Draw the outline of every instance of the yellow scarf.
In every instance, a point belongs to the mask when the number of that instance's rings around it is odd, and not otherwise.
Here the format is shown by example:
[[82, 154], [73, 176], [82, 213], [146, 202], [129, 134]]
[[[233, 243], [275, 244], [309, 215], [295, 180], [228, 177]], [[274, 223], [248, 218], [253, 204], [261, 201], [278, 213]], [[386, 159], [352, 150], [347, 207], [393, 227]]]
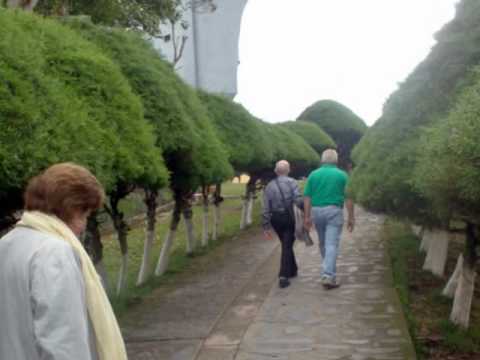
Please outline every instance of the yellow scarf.
[[67, 242], [76, 252], [80, 258], [82, 266], [82, 270], [85, 283], [87, 308], [95, 333], [97, 350], [100, 360], [126, 360], [127, 356], [123, 339], [115, 316], [108, 298], [105, 292], [95, 268], [90, 258], [80, 242], [75, 235], [67, 225], [57, 217], [36, 211], [29, 212], [25, 211], [22, 217], [18, 224], [39, 230], [39, 231], [57, 236]]

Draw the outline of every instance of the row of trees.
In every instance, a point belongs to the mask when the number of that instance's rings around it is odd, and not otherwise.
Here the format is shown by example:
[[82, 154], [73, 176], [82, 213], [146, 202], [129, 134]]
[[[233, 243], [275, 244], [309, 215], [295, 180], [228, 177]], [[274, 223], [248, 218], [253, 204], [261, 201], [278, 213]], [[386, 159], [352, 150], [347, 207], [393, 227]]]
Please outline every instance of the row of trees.
[[[105, 209], [111, 218], [121, 248], [122, 262], [117, 285], [117, 293], [124, 291], [128, 266], [128, 228], [127, 220], [119, 205], [134, 189], [143, 191], [147, 212], [146, 216], [147, 230], [144, 245], [144, 256], [137, 283], [142, 285], [153, 272], [149, 268], [152, 245], [155, 240], [156, 214], [160, 191], [168, 186], [172, 194], [174, 205], [169, 232], [164, 240], [154, 273], [160, 276], [166, 271], [170, 252], [180, 220], [184, 218], [188, 231], [187, 252], [193, 252], [196, 245], [193, 229], [191, 195], [202, 188], [204, 214], [208, 214], [211, 198], [215, 207], [214, 239], [218, 236], [221, 197], [221, 183], [236, 174], [249, 173], [250, 181], [247, 185], [242, 226], [251, 222], [251, 211], [256, 189], [273, 175], [272, 169], [276, 160], [285, 159], [291, 161], [294, 175], [303, 176], [319, 164], [319, 152], [336, 145], [331, 138], [316, 125], [300, 121], [273, 125], [257, 119], [241, 106], [224, 97], [195, 91], [181, 80], [141, 33], [97, 25], [85, 18], [69, 17], [53, 20], [20, 11], [5, 10], [0, 7], [0, 56], [0, 203], [0, 227], [5, 228], [12, 224], [22, 205], [22, 193], [28, 179], [53, 163], [72, 161], [88, 166], [105, 186], [108, 198]], [[96, 214], [89, 218], [86, 245], [99, 270], [103, 259], [98, 218]], [[209, 239], [208, 220], [204, 220], [202, 244], [206, 245]]]
[[424, 229], [422, 247], [427, 253], [424, 268], [442, 277], [448, 250], [448, 244], [451, 233], [460, 231], [464, 232], [465, 246], [464, 255], [460, 257], [455, 272], [444, 291], [445, 295], [455, 297], [450, 320], [468, 328], [471, 302], [474, 292], [475, 270], [480, 222], [480, 147], [476, 136], [480, 129], [480, 36], [480, 4], [474, 0], [463, 0], [458, 4], [455, 19], [436, 34], [437, 43], [428, 56], [386, 102], [382, 116], [354, 150], [354, 159], [357, 165], [353, 175], [352, 189], [357, 200], [371, 210], [385, 212], [411, 221]]

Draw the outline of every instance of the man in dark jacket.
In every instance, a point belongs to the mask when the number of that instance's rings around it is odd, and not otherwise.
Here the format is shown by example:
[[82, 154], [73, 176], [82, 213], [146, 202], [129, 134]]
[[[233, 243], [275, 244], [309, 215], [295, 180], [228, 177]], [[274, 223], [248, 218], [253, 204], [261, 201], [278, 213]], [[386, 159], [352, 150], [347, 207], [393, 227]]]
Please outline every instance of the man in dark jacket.
[[271, 229], [273, 228], [281, 241], [282, 247], [281, 260], [279, 276], [279, 287], [282, 288], [289, 286], [289, 278], [297, 276], [297, 266], [293, 250], [293, 246], [295, 239], [295, 222], [293, 209], [293, 205], [302, 202], [302, 198], [296, 181], [292, 178], [288, 177], [290, 170], [290, 164], [285, 160], [281, 160], [276, 163], [275, 170], [277, 177], [268, 184], [264, 190], [263, 213], [263, 220], [264, 234], [269, 239], [273, 238]]

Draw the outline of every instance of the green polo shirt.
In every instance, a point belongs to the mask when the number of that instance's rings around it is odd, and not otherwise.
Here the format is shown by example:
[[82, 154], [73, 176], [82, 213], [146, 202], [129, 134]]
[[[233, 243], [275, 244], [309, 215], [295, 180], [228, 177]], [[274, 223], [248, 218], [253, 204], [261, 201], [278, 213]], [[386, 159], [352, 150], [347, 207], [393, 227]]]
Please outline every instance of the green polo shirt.
[[348, 175], [343, 171], [339, 169], [336, 165], [329, 164], [325, 164], [318, 169], [313, 171], [308, 177], [304, 192], [304, 196], [311, 198], [312, 206], [319, 207], [333, 205], [343, 207], [345, 199], [345, 190], [348, 180]]

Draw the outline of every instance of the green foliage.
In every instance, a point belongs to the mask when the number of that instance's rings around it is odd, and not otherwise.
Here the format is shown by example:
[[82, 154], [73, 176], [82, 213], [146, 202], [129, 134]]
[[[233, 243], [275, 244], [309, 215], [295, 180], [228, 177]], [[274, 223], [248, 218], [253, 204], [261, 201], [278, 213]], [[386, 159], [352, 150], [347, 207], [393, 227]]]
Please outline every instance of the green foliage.
[[29, 14], [0, 9], [0, 21], [2, 28], [0, 35], [0, 73], [2, 77], [0, 84], [0, 197], [9, 197], [0, 201], [4, 204], [13, 196], [18, 197], [29, 178], [51, 164], [63, 161], [74, 161], [87, 166], [94, 171], [108, 188], [119, 182], [138, 183], [165, 183], [167, 176], [161, 155], [155, 150], [152, 132], [144, 120], [140, 100], [132, 92], [129, 85], [117, 67], [95, 47], [67, 28], [57, 23]]
[[200, 92], [200, 98], [207, 107], [219, 137], [228, 150], [229, 160], [236, 172], [241, 173], [248, 173], [255, 170], [270, 167], [273, 160], [273, 154], [271, 150], [268, 146], [268, 140], [263, 132], [259, 130], [259, 120], [255, 118], [242, 106], [223, 96]]
[[413, 179], [421, 135], [420, 128], [430, 126], [446, 116], [455, 101], [457, 95], [471, 80], [467, 73], [480, 61], [480, 2], [473, 0], [463, 0], [457, 7], [457, 16], [436, 35], [438, 41], [425, 61], [421, 63], [386, 103], [382, 117], [368, 132], [354, 151], [354, 159], [357, 165], [352, 178], [352, 188], [356, 199], [371, 210], [388, 212], [399, 216], [420, 219], [433, 217], [429, 201], [425, 199], [415, 186]]
[[274, 157], [275, 161], [282, 159], [287, 160], [291, 165], [291, 175], [295, 177], [306, 176], [312, 170], [316, 168], [320, 165], [320, 157], [310, 145], [300, 136], [280, 124], [264, 124], [268, 127], [272, 141], [273, 139]]
[[339, 162], [342, 167], [347, 166], [350, 161], [351, 152], [353, 148], [359, 141], [367, 130], [367, 127], [363, 120], [342, 104], [331, 100], [321, 100], [308, 107], [297, 119], [315, 123], [333, 139], [337, 145], [339, 154]]
[[86, 15], [90, 17], [94, 23], [113, 26], [114, 25], [128, 28], [141, 30], [153, 36], [159, 35], [162, 20], [168, 17], [174, 12], [178, 12], [177, 7], [177, 0], [124, 0], [120, 1], [112, 0], [40, 0], [35, 9], [39, 14], [48, 16], [69, 15]]
[[133, 89], [141, 97], [145, 111], [145, 118], [153, 125], [157, 140], [157, 144], [162, 150], [168, 168], [171, 173], [171, 183], [173, 187], [187, 190], [194, 189], [201, 184], [217, 183], [232, 175], [232, 171], [227, 159], [226, 151], [216, 136], [212, 125], [205, 108], [196, 95], [195, 91], [180, 79], [169, 64], [162, 59], [151, 43], [141, 38], [139, 34], [118, 29], [102, 28], [81, 19], [71, 19], [66, 22], [89, 40], [95, 43], [118, 64]]
[[336, 148], [336, 144], [330, 136], [318, 126], [309, 122], [303, 121], [290, 121], [288, 122], [281, 123], [281, 125], [287, 128], [303, 138], [317, 153], [321, 155], [323, 151], [329, 148]]
[[420, 140], [419, 153], [414, 175], [414, 183], [420, 192], [432, 203], [435, 214], [444, 221], [448, 221], [453, 217], [477, 218], [480, 211], [480, 146], [478, 139], [480, 129], [480, 67], [476, 67], [469, 79], [473, 84], [462, 91], [447, 117], [437, 122], [430, 128], [425, 130]]

